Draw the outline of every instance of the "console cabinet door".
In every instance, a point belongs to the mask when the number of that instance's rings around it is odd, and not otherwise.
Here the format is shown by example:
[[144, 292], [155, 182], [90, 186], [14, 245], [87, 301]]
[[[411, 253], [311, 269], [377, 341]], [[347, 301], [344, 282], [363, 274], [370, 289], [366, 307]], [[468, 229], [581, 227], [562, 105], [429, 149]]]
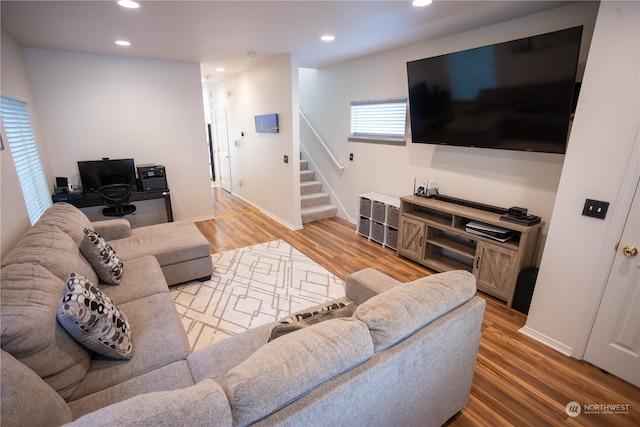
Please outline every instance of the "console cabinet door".
[[401, 235], [399, 241], [398, 250], [399, 254], [416, 260], [423, 260], [424, 258], [426, 238], [425, 234], [426, 228], [426, 223], [407, 218], [400, 216], [399, 231]]
[[477, 280], [477, 288], [481, 290], [506, 301], [509, 296], [511, 289], [515, 284], [515, 278], [517, 266], [517, 251], [504, 247], [483, 242], [478, 242], [476, 253], [476, 259], [473, 272]]

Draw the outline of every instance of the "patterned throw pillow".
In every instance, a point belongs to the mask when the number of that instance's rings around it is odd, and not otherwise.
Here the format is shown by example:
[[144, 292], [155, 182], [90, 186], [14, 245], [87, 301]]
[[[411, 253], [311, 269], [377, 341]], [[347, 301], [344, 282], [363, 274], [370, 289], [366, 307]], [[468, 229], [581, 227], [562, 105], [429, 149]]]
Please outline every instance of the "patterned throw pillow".
[[97, 274], [104, 282], [114, 285], [120, 284], [123, 272], [123, 263], [111, 246], [95, 231], [85, 228], [84, 231], [85, 235], [81, 241], [80, 246], [81, 252], [88, 260], [93, 267]]
[[94, 285], [82, 276], [72, 272], [66, 283], [64, 291], [58, 306], [57, 317], [59, 322], [70, 335], [84, 346], [102, 355], [118, 359], [131, 359], [132, 351], [131, 329], [127, 318], [123, 312], [118, 309], [114, 302]]
[[326, 320], [343, 317], [348, 317], [352, 316], [357, 306], [353, 302], [345, 303], [340, 302], [338, 303], [333, 303], [327, 306], [321, 307], [320, 309], [309, 312], [298, 313], [282, 320], [272, 329], [270, 337], [268, 341], [269, 342], [279, 337], [289, 333]]

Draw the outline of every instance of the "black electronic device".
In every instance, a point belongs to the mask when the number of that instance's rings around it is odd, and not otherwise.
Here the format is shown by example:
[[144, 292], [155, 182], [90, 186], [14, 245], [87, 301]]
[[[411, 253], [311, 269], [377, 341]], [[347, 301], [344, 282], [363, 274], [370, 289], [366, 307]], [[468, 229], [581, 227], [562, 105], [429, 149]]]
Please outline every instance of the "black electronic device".
[[113, 159], [103, 158], [102, 160], [78, 161], [78, 168], [84, 192], [96, 192], [101, 186], [113, 184], [128, 184], [136, 187], [137, 185], [135, 166], [133, 158], [125, 159]]
[[73, 191], [75, 192], [55, 193], [52, 196], [52, 201], [55, 202], [69, 202], [75, 200], [79, 200], [84, 199], [84, 194], [81, 192], [77, 192]]
[[524, 314], [528, 314], [533, 295], [538, 272], [538, 268], [534, 267], [529, 267], [522, 270], [519, 274], [512, 304], [512, 308]]
[[68, 179], [65, 177], [56, 177], [56, 183], [54, 189], [54, 193], [57, 194], [63, 194], [68, 192]]
[[516, 207], [512, 207], [508, 209], [508, 214], [513, 217], [520, 218], [526, 217], [527, 215], [528, 210], [526, 208]]
[[444, 201], [451, 203], [473, 208], [494, 213], [501, 214], [505, 214], [509, 211], [507, 209], [496, 206], [481, 203], [453, 197], [438, 194], [433, 197], [434, 199]]
[[143, 164], [137, 166], [138, 175], [140, 183], [140, 191], [161, 190], [168, 188], [167, 183], [165, 166], [152, 164]]
[[505, 214], [501, 215], [500, 220], [514, 223], [522, 225], [529, 226], [537, 224], [541, 222], [541, 218], [538, 216], [525, 214], [524, 216], [518, 215], [520, 216], [515, 216], [508, 213]]
[[576, 79], [582, 32], [582, 26], [408, 62], [407, 67], [412, 143], [419, 143], [556, 153], [565, 153], [571, 114], [575, 105]]

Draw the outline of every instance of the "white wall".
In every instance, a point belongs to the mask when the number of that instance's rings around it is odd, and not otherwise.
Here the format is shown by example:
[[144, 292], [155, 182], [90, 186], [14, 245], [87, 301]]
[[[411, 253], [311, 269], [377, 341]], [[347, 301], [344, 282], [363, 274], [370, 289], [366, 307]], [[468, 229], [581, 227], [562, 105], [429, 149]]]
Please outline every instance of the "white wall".
[[[297, 113], [298, 97], [298, 77], [297, 68], [289, 55], [285, 54], [246, 72], [226, 79], [215, 85], [213, 89], [213, 110], [226, 109], [228, 118], [228, 134], [230, 141], [230, 156], [232, 175], [231, 187], [233, 194], [243, 199], [292, 229], [301, 229], [299, 183], [299, 164], [296, 160], [299, 156], [299, 117]], [[277, 113], [279, 117], [280, 132], [276, 134], [257, 133], [255, 129], [254, 116]], [[286, 165], [283, 159], [286, 154], [290, 160]], [[238, 147], [233, 144], [235, 139], [239, 139]]]
[[[300, 78], [300, 105], [314, 127], [345, 166], [345, 171], [339, 171], [317, 145], [310, 148], [311, 156], [350, 215], [345, 219], [354, 220], [357, 212], [357, 194], [373, 191], [397, 197], [413, 193], [415, 179], [419, 183], [431, 179], [437, 180], [442, 194], [504, 207], [523, 206], [549, 223], [565, 155], [426, 145], [422, 144], [390, 145], [346, 141], [349, 131], [349, 106], [351, 101], [358, 100], [408, 96], [406, 65], [408, 61], [581, 25], [585, 25], [579, 71], [584, 69], [584, 63], [598, 3], [589, 2], [569, 6], [519, 19], [389, 51], [315, 70], [302, 70]], [[354, 153], [354, 162], [349, 161], [349, 153]]]
[[[594, 314], [590, 307], [597, 307], [605, 282], [616, 240], [621, 230], [620, 218], [624, 218], [629, 206], [621, 202], [623, 193], [629, 190], [622, 187], [629, 163], [640, 161], [631, 155], [640, 125], [640, 2], [604, 1], [600, 7], [583, 82], [583, 86], [555, 205], [546, 246], [526, 326], [523, 331], [567, 354], [581, 358]], [[605, 221], [580, 215], [586, 198], [611, 202]], [[618, 223], [611, 221], [618, 218]]]
[[[152, 163], [165, 165], [175, 220], [198, 218], [211, 216], [213, 211], [209, 180], [207, 150], [199, 64], [173, 61], [155, 60], [29, 48], [24, 48], [24, 56], [50, 159], [51, 176], [67, 176], [74, 185], [79, 181], [77, 161], [110, 158], [134, 158], [136, 164]], [[165, 221], [164, 203], [160, 200], [135, 203], [139, 209], [136, 214], [127, 218], [136, 226]], [[86, 210], [91, 219], [100, 219], [99, 208]]]
[[[1, 34], [0, 87], [2, 95], [27, 102], [29, 109], [32, 126], [47, 179], [50, 183], [53, 176], [49, 167], [48, 155], [40, 127], [38, 114], [34, 105], [32, 89], [28, 80], [26, 67], [20, 45], [6, 32], [2, 30]], [[3, 256], [16, 244], [19, 239], [31, 226], [25, 202], [9, 148], [5, 139], [4, 143], [5, 149], [0, 152], [0, 219], [0, 225], [1, 255]]]

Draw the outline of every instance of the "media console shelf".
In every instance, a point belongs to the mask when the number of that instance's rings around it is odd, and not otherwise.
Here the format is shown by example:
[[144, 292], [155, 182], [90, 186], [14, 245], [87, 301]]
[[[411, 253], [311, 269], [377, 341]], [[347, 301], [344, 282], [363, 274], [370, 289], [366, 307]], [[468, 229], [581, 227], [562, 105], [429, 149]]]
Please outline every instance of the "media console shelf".
[[[440, 200], [415, 196], [400, 197], [400, 215], [397, 248], [398, 255], [411, 259], [438, 272], [460, 269], [466, 270], [476, 275], [477, 289], [505, 301], [511, 307], [518, 275], [521, 270], [535, 264], [538, 241], [543, 222], [530, 226], [526, 226], [500, 220], [500, 214], [485, 211]], [[472, 221], [476, 221], [510, 230], [514, 233], [510, 239], [504, 242], [466, 232], [466, 225]]]

